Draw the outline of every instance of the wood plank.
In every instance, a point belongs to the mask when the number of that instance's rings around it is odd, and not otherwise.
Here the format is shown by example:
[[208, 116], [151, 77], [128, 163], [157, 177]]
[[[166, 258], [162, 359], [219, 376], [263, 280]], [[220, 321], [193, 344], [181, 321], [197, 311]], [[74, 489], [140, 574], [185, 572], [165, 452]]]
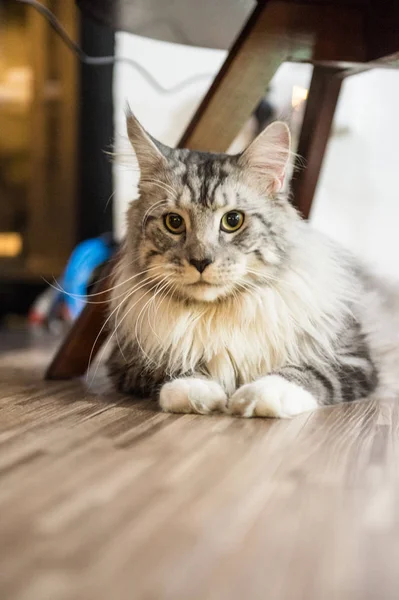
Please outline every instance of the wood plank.
[[171, 415], [160, 413], [154, 403], [123, 397], [110, 390], [102, 376], [90, 386], [83, 382], [41, 382], [41, 373], [49, 353], [49, 343], [41, 340], [40, 347], [8, 351], [3, 342], [0, 366], [0, 510], [0, 598], [16, 600], [108, 600], [112, 597], [121, 600], [223, 600], [265, 600], [395, 600], [399, 583], [396, 554], [399, 543], [399, 402], [360, 402], [328, 408], [287, 421], [235, 419], [227, 416]]

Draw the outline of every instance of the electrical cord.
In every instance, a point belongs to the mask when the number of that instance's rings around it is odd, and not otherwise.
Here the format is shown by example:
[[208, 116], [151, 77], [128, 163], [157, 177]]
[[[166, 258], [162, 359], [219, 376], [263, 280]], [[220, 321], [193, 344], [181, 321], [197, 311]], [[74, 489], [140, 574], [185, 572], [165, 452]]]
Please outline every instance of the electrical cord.
[[105, 56], [95, 57], [87, 55], [77, 43], [72, 40], [60, 22], [51, 10], [36, 0], [16, 0], [16, 1], [30, 6], [44, 17], [70, 50], [76, 54], [81, 62], [90, 66], [107, 66], [119, 63], [125, 63], [136, 69], [145, 80], [161, 94], [170, 94], [175, 93], [198, 81], [213, 77], [214, 73], [205, 73], [192, 76], [177, 84], [169, 88], [163, 86], [139, 63], [132, 59], [123, 57]]

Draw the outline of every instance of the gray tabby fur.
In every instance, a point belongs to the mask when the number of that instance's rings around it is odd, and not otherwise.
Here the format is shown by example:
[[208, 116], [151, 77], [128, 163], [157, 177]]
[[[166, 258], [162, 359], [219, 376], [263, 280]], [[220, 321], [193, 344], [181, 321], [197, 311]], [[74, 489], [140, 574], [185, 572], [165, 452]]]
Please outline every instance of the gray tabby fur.
[[[385, 396], [398, 393], [397, 366], [399, 362], [399, 296], [388, 286], [369, 275], [352, 256], [318, 233], [302, 220], [280, 189], [289, 153], [289, 132], [283, 123], [272, 124], [240, 157], [171, 149], [158, 143], [145, 132], [131, 113], [128, 117], [128, 132], [141, 172], [138, 199], [131, 204], [127, 217], [127, 233], [115, 273], [110, 316], [114, 347], [109, 362], [110, 373], [121, 391], [141, 395], [160, 394], [161, 407], [167, 411], [204, 413], [222, 411], [243, 416], [291, 416], [318, 406], [363, 399], [374, 393]], [[219, 228], [223, 214], [236, 209], [245, 213], [244, 225], [236, 233], [225, 233]], [[167, 231], [164, 222], [165, 213], [177, 213], [185, 219], [186, 231], [178, 236]], [[191, 259], [212, 261], [201, 275], [190, 263]]]

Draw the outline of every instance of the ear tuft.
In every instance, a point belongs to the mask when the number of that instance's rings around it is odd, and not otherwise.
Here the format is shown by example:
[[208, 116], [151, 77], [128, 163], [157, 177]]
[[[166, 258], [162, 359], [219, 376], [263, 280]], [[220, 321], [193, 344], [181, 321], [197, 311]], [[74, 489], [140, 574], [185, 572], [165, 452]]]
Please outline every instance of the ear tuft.
[[163, 148], [168, 149], [154, 140], [144, 129], [134, 115], [129, 107], [126, 108], [126, 119], [128, 136], [136, 156], [142, 177], [167, 163], [166, 159], [161, 150]]
[[239, 164], [265, 189], [267, 193], [272, 195], [280, 191], [283, 185], [286, 168], [290, 153], [291, 138], [289, 128], [285, 123], [277, 121], [270, 125], [261, 133], [257, 137], [242, 154], [239, 159]]

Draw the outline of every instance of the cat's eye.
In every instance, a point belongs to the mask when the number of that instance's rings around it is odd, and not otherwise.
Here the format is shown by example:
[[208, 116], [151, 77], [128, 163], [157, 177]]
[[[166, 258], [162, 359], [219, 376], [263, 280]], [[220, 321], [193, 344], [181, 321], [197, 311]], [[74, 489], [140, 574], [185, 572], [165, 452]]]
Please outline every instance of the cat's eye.
[[222, 216], [221, 223], [220, 227], [222, 231], [229, 233], [235, 232], [241, 228], [244, 222], [244, 213], [237, 211], [231, 211]]
[[183, 233], [186, 229], [184, 219], [179, 214], [173, 213], [169, 213], [164, 216], [164, 224], [167, 230], [171, 233], [175, 234], [179, 234]]

